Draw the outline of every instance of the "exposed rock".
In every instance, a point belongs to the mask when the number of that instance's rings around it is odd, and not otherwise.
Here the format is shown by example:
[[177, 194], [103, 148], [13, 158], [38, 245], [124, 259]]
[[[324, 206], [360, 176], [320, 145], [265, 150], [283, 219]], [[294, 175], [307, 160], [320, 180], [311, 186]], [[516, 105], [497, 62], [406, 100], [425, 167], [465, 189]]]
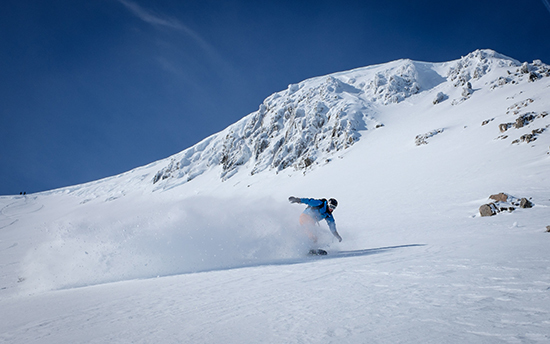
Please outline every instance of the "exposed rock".
[[509, 212], [513, 212], [517, 207], [524, 208], [529, 208], [533, 207], [533, 203], [526, 198], [519, 199], [513, 196], [500, 192], [502, 193], [490, 195], [492, 196], [488, 197], [495, 202], [487, 204], [482, 205], [479, 209], [481, 216], [492, 216], [505, 211]]
[[[477, 80], [485, 75], [497, 64], [505, 65], [509, 67], [521, 67], [521, 65], [518, 61], [510, 59], [491, 50], [476, 50], [457, 61], [454, 65], [449, 68], [447, 78], [455, 87], [466, 86], [469, 82]], [[498, 58], [498, 62], [496, 62], [494, 58]], [[530, 67], [528, 64], [526, 68]]]
[[411, 96], [420, 92], [422, 88], [418, 79], [418, 72], [415, 62], [408, 60], [403, 60], [403, 64], [395, 68], [391, 68], [386, 70], [377, 72], [374, 76], [374, 78], [363, 87], [363, 91], [372, 95], [372, 99], [377, 102], [380, 102], [386, 105], [393, 103], [398, 103]]
[[[535, 100], [528, 98], [509, 106], [505, 114], [512, 114], [517, 116], [514, 122], [510, 123], [501, 123], [499, 126], [499, 131], [503, 133], [511, 128], [520, 129], [532, 124], [536, 121], [544, 118], [548, 116], [548, 112], [539, 113], [532, 111], [520, 114], [521, 110], [529, 106]], [[511, 142], [514, 144], [518, 144], [522, 142], [529, 143], [537, 140], [538, 135], [545, 131], [546, 128], [533, 129], [531, 133], [525, 134]]]
[[525, 122], [523, 118], [522, 117], [518, 117], [516, 120], [515, 124], [514, 125], [516, 129], [522, 128], [524, 126]]
[[438, 134], [443, 132], [445, 130], [442, 128], [434, 130], [424, 134], [420, 134], [415, 137], [415, 144], [418, 146], [425, 144], [428, 144], [427, 139], [432, 137]]
[[550, 225], [545, 227], [547, 228], [545, 229], [548, 229], [545, 231], [550, 233]]
[[536, 118], [536, 114], [532, 113], [529, 113], [522, 115], [517, 118], [515, 123], [514, 126], [517, 129], [521, 128], [527, 125], [531, 122]]
[[486, 204], [482, 205], [479, 209], [479, 211], [482, 217], [491, 216], [496, 215], [498, 211], [494, 203], [489, 203], [491, 204]]
[[506, 202], [508, 198], [508, 195], [504, 193], [500, 192], [502, 193], [492, 195], [488, 198], [495, 200], [496, 201], [502, 202]]
[[529, 143], [534, 141], [537, 140], [538, 135], [545, 131], [547, 129], [543, 128], [539, 128], [539, 129], [532, 130], [531, 133], [525, 134], [521, 136], [520, 137], [520, 138], [513, 141], [512, 144], [518, 144], [522, 142]]
[[514, 114], [518, 114], [520, 109], [524, 108], [528, 106], [532, 103], [534, 102], [534, 100], [530, 98], [528, 98], [524, 100], [516, 103], [508, 107], [506, 114], [507, 112], [507, 114], [511, 112]]
[[512, 125], [511, 123], [503, 123], [499, 125], [499, 128], [500, 132], [504, 132], [508, 130]]
[[[550, 66], [543, 63], [539, 60], [535, 60], [532, 64], [525, 62], [518, 67], [520, 68], [516, 68], [515, 72], [508, 70], [508, 77], [500, 77], [492, 82], [491, 90], [498, 87], [502, 87], [508, 84], [517, 84], [526, 79], [529, 82], [535, 82], [540, 79], [546, 77], [550, 76]], [[518, 66], [518, 63], [510, 63], [510, 66]]]
[[520, 137], [520, 141], [524, 142], [529, 143], [536, 140], [536, 137], [532, 134], [525, 134]]
[[526, 113], [528, 114], [521, 115], [517, 117], [514, 123], [505, 123], [499, 124], [499, 129], [501, 133], [502, 133], [513, 127], [513, 128], [518, 129], [522, 128], [530, 123], [537, 118], [543, 118], [546, 116], [541, 116], [542, 114], [537, 115], [536, 113]]
[[533, 206], [532, 202], [531, 202], [525, 198], [521, 198], [520, 203], [520, 208], [532, 208]]

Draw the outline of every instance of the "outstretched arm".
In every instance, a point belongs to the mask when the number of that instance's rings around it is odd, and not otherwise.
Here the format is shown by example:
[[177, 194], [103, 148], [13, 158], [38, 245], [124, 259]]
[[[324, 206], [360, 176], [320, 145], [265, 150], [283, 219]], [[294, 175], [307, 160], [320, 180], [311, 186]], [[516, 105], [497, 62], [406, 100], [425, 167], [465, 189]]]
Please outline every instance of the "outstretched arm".
[[332, 216], [326, 218], [327, 223], [331, 232], [338, 240], [340, 243], [342, 240], [342, 238], [337, 231], [334, 219]]
[[299, 198], [292, 196], [290, 197], [289, 198], [289, 202], [294, 203], [301, 203], [314, 207], [318, 207], [322, 206], [324, 202], [322, 200], [310, 198]]

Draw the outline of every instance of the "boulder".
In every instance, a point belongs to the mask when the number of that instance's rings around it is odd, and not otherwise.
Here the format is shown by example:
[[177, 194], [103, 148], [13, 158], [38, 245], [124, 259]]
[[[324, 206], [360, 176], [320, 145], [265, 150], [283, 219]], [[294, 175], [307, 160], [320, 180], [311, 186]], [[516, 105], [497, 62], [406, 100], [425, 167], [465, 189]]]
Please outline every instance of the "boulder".
[[525, 121], [524, 121], [523, 117], [518, 117], [520, 118], [517, 118], [515, 123], [514, 126], [517, 129], [521, 128], [525, 125]]
[[503, 123], [499, 125], [499, 128], [500, 132], [504, 132], [508, 130], [513, 124], [511, 123]]
[[499, 202], [507, 202], [508, 198], [508, 195], [504, 193], [500, 192], [502, 193], [491, 195], [489, 198]]
[[482, 205], [479, 209], [480, 215], [483, 217], [488, 216], [492, 216], [497, 214], [497, 209], [494, 203], [489, 203], [491, 204], [486, 204]]
[[532, 202], [531, 202], [525, 198], [521, 198], [520, 203], [520, 208], [532, 208], [533, 206]]

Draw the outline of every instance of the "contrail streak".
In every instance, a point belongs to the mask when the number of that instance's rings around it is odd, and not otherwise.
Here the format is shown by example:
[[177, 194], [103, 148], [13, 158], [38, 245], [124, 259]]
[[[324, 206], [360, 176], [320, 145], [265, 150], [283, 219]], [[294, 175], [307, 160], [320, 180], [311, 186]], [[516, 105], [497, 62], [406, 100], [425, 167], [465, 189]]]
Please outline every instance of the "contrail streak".
[[128, 0], [117, 0], [136, 16], [145, 22], [154, 25], [162, 26], [177, 30], [183, 32], [192, 38], [204, 48], [207, 49], [211, 49], [201, 36], [194, 31], [189, 28], [179, 21], [173, 18], [167, 17], [152, 13], [143, 8], [136, 3]]

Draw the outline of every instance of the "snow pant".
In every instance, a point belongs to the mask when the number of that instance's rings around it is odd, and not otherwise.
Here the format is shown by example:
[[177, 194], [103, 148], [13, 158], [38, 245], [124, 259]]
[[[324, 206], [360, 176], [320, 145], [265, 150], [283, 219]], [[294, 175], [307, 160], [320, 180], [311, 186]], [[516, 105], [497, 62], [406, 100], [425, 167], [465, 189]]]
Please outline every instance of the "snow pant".
[[308, 237], [315, 243], [317, 242], [317, 237], [315, 234], [315, 227], [317, 223], [312, 217], [304, 213], [302, 213], [299, 218], [299, 221], [302, 228]]

